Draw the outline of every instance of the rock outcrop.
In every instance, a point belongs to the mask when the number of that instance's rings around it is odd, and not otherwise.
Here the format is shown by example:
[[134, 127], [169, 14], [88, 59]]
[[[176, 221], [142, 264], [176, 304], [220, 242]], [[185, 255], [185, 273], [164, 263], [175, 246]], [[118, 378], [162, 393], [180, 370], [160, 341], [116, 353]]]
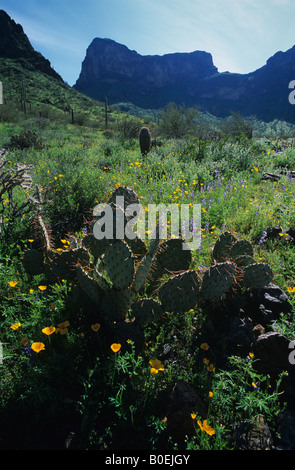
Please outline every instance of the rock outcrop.
[[30, 42], [21, 25], [16, 23], [5, 11], [0, 10], [0, 58], [19, 60], [25, 68], [37, 70], [51, 77], [63, 82], [63, 80], [59, 74], [52, 68], [50, 62], [45, 58], [39, 52], [35, 51]]
[[201, 51], [197, 51], [190, 53], [182, 53], [168, 54], [161, 56], [156, 55], [143, 56], [112, 40], [108, 39], [95, 38], [88, 48], [79, 78], [74, 87], [78, 90], [96, 99], [102, 100], [106, 94], [110, 103], [125, 101], [135, 102], [140, 106], [159, 107], [166, 103], [170, 96], [177, 96], [178, 102], [195, 93], [195, 83], [217, 73], [217, 69], [213, 63], [211, 54]]

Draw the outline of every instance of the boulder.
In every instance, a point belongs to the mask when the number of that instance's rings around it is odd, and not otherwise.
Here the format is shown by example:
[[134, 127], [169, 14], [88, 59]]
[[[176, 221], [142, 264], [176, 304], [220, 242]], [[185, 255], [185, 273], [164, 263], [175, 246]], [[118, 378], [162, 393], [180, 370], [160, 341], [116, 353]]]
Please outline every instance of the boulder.
[[286, 293], [278, 286], [270, 282], [269, 285], [259, 289], [252, 290], [249, 294], [247, 300], [247, 304], [243, 311], [256, 323], [260, 323], [263, 326], [267, 326], [274, 320], [278, 319], [281, 313], [290, 313], [292, 310], [292, 306]]
[[167, 407], [166, 411], [167, 433], [177, 440], [183, 440], [187, 436], [192, 436], [195, 432], [193, 419], [191, 417], [192, 412], [196, 413], [201, 419], [206, 419], [207, 410], [203, 401], [193, 387], [183, 381], [179, 381], [167, 392]]
[[274, 450], [273, 439], [269, 427], [263, 415], [258, 415], [251, 420], [244, 421], [233, 425], [231, 432], [231, 440], [234, 450]]
[[277, 379], [282, 372], [287, 372], [287, 375], [284, 377], [279, 391], [283, 391], [281, 397], [281, 401], [286, 403], [289, 409], [295, 409], [295, 366], [290, 359], [290, 355], [294, 350], [292, 343], [289, 339], [277, 332], [273, 331], [270, 331], [257, 337], [252, 349], [256, 359], [259, 360], [254, 364], [257, 371], [263, 375], [269, 375], [271, 385], [275, 388]]

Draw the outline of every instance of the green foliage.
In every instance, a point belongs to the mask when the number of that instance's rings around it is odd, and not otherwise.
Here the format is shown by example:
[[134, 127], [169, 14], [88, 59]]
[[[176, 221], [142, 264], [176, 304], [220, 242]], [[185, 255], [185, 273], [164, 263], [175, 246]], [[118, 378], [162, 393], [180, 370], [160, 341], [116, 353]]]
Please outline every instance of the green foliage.
[[231, 116], [222, 123], [221, 128], [221, 132], [231, 137], [235, 140], [247, 139], [251, 139], [253, 134], [253, 126], [251, 122], [247, 121], [238, 113], [231, 113]]
[[282, 377], [286, 374], [283, 370], [274, 387], [270, 385], [268, 377], [257, 373], [254, 367], [256, 360], [252, 355], [246, 358], [230, 357], [231, 368], [227, 371], [222, 370], [216, 374], [212, 387], [214, 391], [213, 397], [210, 403], [210, 412], [214, 415], [217, 422], [220, 423], [234, 424], [235, 422], [250, 419], [258, 414], [263, 414], [270, 423], [275, 423], [278, 414], [280, 410], [280, 396], [283, 392], [281, 388]]
[[194, 126], [194, 120], [198, 115], [198, 110], [195, 108], [188, 108], [184, 105], [177, 106], [175, 103], [169, 103], [161, 112], [159, 117], [160, 119], [160, 123], [159, 128], [161, 133], [167, 137], [171, 137], [178, 138], [184, 137]]
[[23, 150], [23, 149], [32, 147], [37, 148], [41, 148], [42, 144], [39, 140], [37, 135], [36, 132], [29, 131], [25, 131], [18, 135], [13, 135], [10, 140], [10, 146], [15, 149], [19, 149]]
[[[52, 94], [53, 105], [45, 105], [44, 76], [37, 77], [43, 84], [38, 93], [39, 106], [27, 106], [26, 115], [18, 109], [18, 122], [0, 122], [1, 145], [8, 145], [5, 167], [13, 177], [17, 165], [32, 165], [32, 186], [24, 187], [17, 182], [10, 205], [7, 189], [2, 185], [1, 213], [4, 224], [0, 241], [1, 337], [4, 359], [0, 367], [2, 443], [25, 448], [44, 448], [47, 444], [42, 436], [55, 435], [69, 424], [77, 431], [72, 446], [83, 449], [151, 449], [176, 448], [177, 444], [169, 434], [169, 419], [165, 420], [165, 393], [179, 380], [184, 380], [195, 388], [208, 407], [208, 428], [194, 418], [195, 434], [186, 438], [186, 449], [230, 449], [229, 431], [232, 423], [263, 413], [275, 434], [278, 413], [284, 408], [283, 380], [269, 388], [268, 378], [255, 372], [255, 359], [244, 357], [225, 358], [223, 349], [204, 351], [200, 347], [210, 311], [229, 298], [236, 299], [262, 280], [262, 286], [271, 279], [289, 294], [290, 302], [294, 302], [294, 248], [286, 230], [294, 227], [294, 183], [288, 172], [295, 158], [291, 140], [237, 139], [206, 133], [193, 111], [171, 105], [161, 119], [168, 122], [167, 132], [172, 138], [164, 139], [143, 158], [138, 141], [138, 125], [143, 126], [142, 119], [133, 120], [112, 110], [108, 115], [108, 134], [105, 135], [104, 107], [64, 88], [65, 101], [74, 112], [76, 123], [72, 125], [70, 112], [62, 109], [61, 93]], [[194, 252], [179, 250], [179, 240], [160, 241], [157, 252], [151, 250], [147, 239], [132, 245], [122, 241], [117, 246], [96, 242], [92, 234], [94, 207], [120, 193], [123, 188], [129, 188], [128, 195], [135, 195], [147, 212], [149, 203], [201, 204], [201, 247]], [[294, 336], [293, 314], [275, 323], [274, 327], [291, 340]], [[11, 137], [30, 133], [42, 146], [11, 146]], [[283, 230], [275, 239], [262, 238], [265, 228], [278, 226]], [[12, 209], [28, 202], [28, 212], [16, 218], [10, 217]], [[262, 174], [274, 170], [280, 177], [278, 181], [262, 181]], [[11, 84], [11, 99], [17, 109], [18, 83]], [[221, 122], [207, 116], [210, 131], [220, 128]], [[152, 123], [153, 135], [165, 135], [161, 126]], [[31, 346], [41, 342], [45, 348], [37, 352]], [[109, 347], [115, 343], [121, 345], [117, 353]], [[1, 112], [3, 121], [8, 110], [6, 103]], [[260, 129], [265, 134], [272, 128], [270, 124]], [[223, 366], [219, 370], [216, 354]], [[78, 124], [78, 112], [84, 115]], [[207, 434], [211, 427], [216, 434]]]

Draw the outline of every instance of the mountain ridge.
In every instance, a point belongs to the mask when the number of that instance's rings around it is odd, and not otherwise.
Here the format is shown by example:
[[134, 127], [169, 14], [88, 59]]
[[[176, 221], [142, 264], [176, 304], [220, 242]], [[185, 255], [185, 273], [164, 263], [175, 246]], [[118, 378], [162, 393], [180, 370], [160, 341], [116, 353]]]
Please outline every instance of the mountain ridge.
[[21, 25], [16, 23], [4, 10], [0, 10], [0, 57], [8, 59], [13, 59], [21, 61], [24, 66], [29, 68], [31, 67], [62, 82], [63, 80], [61, 76], [52, 68], [48, 59], [34, 49], [31, 44]]
[[[9, 97], [17, 97], [20, 84], [26, 86], [27, 96], [31, 102], [36, 101], [34, 94], [43, 93], [41, 101], [63, 109], [71, 109], [78, 96], [73, 95], [69, 100], [63, 97], [64, 93], [68, 94], [68, 87], [85, 101], [87, 97], [102, 103], [107, 96], [109, 105], [128, 102], [143, 109], [161, 109], [171, 102], [178, 104], [185, 104], [190, 107], [197, 106], [201, 111], [222, 118], [236, 112], [245, 117], [254, 117], [267, 123], [277, 119], [295, 124], [294, 106], [289, 102], [289, 83], [295, 79], [295, 45], [285, 52], [279, 51], [269, 58], [263, 66], [252, 72], [245, 74], [230, 72], [219, 72], [210, 53], [205, 51], [179, 52], [161, 55], [141, 55], [126, 46], [108, 38], [94, 38], [86, 50], [86, 54], [81, 66], [81, 71], [75, 85], [71, 87], [64, 82], [62, 78], [51, 66], [50, 62], [33, 48], [21, 25], [17, 24], [4, 10], [0, 10], [0, 42], [1, 80], [4, 81], [6, 102]], [[48, 86], [34, 83], [35, 77], [28, 75], [37, 72], [53, 80]], [[63, 89], [53, 93], [54, 83]], [[55, 93], [60, 95], [56, 100]]]
[[219, 117], [224, 117], [233, 112], [238, 112], [246, 117], [254, 116], [267, 122], [277, 118], [291, 122], [295, 122], [295, 115], [294, 110], [288, 100], [289, 93], [288, 86], [290, 82], [295, 79], [295, 46], [285, 52], [279, 51], [269, 58], [263, 66], [249, 73], [245, 74], [230, 72], [219, 72], [213, 61], [211, 53], [201, 51], [196, 51], [185, 53], [179, 52], [161, 55], [142, 55], [109, 38], [94, 38], [88, 47], [81, 68], [81, 72], [73, 88], [95, 99], [102, 100], [107, 96], [109, 103], [130, 102], [137, 106], [144, 108], [160, 108], [171, 102], [199, 107], [201, 111], [208, 112]]

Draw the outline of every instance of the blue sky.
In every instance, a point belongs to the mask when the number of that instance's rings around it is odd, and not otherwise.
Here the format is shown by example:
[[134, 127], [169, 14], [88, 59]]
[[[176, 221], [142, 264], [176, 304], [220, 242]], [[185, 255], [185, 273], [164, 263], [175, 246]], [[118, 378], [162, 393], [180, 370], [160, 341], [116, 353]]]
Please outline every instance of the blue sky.
[[214, 64], [220, 72], [227, 71], [241, 73], [251, 72], [264, 65], [269, 57], [279, 51], [286, 51], [295, 45], [294, 21], [295, 15], [295, 0], [121, 0], [38, 0], [1, 0], [0, 8], [6, 11], [16, 22], [21, 24], [33, 47], [51, 61], [52, 66], [69, 85], [74, 85], [79, 75], [87, 47], [95, 37], [110, 38], [143, 55], [163, 54], [177, 52], [191, 52], [197, 50], [204, 50], [212, 54]]

